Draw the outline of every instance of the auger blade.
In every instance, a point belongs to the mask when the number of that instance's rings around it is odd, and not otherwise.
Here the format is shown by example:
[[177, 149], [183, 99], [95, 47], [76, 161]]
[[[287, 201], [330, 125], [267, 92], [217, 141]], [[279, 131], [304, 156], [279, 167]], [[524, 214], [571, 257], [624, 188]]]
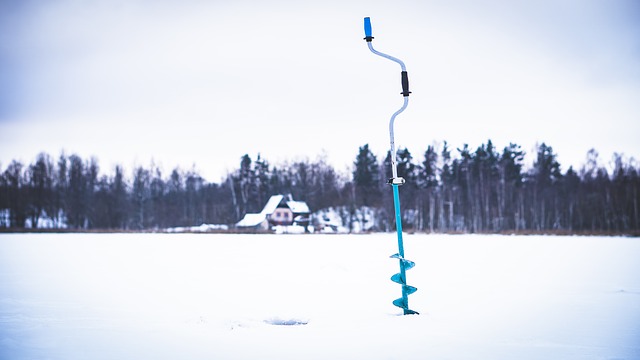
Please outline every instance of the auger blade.
[[405, 270], [408, 270], [414, 267], [415, 267], [415, 262], [409, 260], [403, 259], [402, 260], [401, 260], [405, 268]]
[[395, 254], [389, 257], [392, 258], [398, 259], [402, 262], [405, 269], [406, 270], [408, 270], [414, 267], [415, 267], [415, 262], [405, 259], [398, 254]]
[[396, 306], [403, 309], [403, 314], [406, 315], [417, 315], [420, 313], [419, 312], [412, 310], [408, 308], [408, 304], [402, 299], [404, 298], [399, 298], [395, 300], [394, 299], [393, 304]]
[[399, 298], [393, 301], [393, 305], [394, 305], [401, 308], [406, 309], [404, 310], [408, 309], [408, 305], [406, 303], [403, 298]]
[[409, 285], [404, 285], [403, 287], [407, 295], [409, 295], [415, 293], [417, 290], [417, 288]]
[[403, 279], [401, 274], [400, 273], [396, 273], [398, 274], [394, 274], [391, 278], [391, 281], [395, 282], [402, 285], [406, 285], [406, 283], [405, 279]]

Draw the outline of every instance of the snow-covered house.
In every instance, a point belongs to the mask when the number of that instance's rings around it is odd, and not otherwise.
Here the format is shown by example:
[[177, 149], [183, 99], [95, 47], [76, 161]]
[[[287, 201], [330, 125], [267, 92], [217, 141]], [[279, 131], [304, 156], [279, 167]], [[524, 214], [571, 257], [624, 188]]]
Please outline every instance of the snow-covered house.
[[260, 213], [247, 213], [236, 225], [236, 227], [243, 228], [254, 228], [260, 230], [267, 230], [276, 225], [300, 225], [304, 227], [309, 226], [309, 219], [310, 211], [308, 205], [302, 201], [294, 201], [290, 195], [286, 197], [283, 195], [272, 195]]

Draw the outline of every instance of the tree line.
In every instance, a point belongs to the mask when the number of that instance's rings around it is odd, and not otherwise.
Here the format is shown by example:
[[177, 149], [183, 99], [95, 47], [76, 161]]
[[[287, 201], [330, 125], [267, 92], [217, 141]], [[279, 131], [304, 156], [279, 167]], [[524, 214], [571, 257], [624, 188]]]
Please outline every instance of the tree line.
[[[400, 190], [404, 228], [432, 232], [533, 232], [550, 231], [576, 233], [636, 233], [640, 228], [640, 178], [633, 160], [625, 161], [621, 154], [614, 154], [612, 173], [598, 163], [598, 153], [591, 149], [587, 155], [587, 163], [578, 172], [571, 167], [563, 173], [552, 147], [543, 143], [537, 146], [534, 162], [530, 169], [524, 169], [524, 152], [519, 145], [511, 144], [498, 151], [490, 140], [473, 150], [466, 144], [457, 150], [455, 158], [446, 141], [439, 151], [433, 146], [428, 147], [421, 162], [415, 162], [408, 149], [399, 149], [397, 156], [398, 175], [407, 180]], [[393, 212], [391, 194], [378, 186], [383, 181], [375, 176], [391, 177], [389, 152], [382, 164], [382, 172], [373, 153], [365, 146], [359, 149], [354, 174], [357, 204], [386, 208], [386, 213]]]
[[[291, 194], [295, 200], [306, 201], [312, 211], [333, 207], [355, 213], [356, 209], [366, 207], [374, 210], [377, 215], [372, 230], [389, 231], [394, 228], [393, 200], [385, 180], [391, 177], [390, 152], [381, 161], [366, 144], [358, 148], [351, 174], [341, 174], [322, 158], [272, 165], [259, 155], [254, 161], [248, 154], [240, 158], [239, 167], [219, 183], [206, 182], [196, 171], [176, 168], [165, 175], [157, 165], [135, 167], [128, 176], [120, 165], [110, 174], [101, 174], [97, 159], [61, 154], [55, 161], [49, 154], [39, 154], [34, 163], [26, 165], [14, 160], [4, 170], [0, 168], [0, 228], [63, 227], [74, 229], [143, 230], [210, 224], [234, 224], [248, 212], [259, 212], [272, 194]], [[552, 147], [543, 143], [537, 146], [532, 166], [524, 168], [525, 153], [518, 144], [510, 144], [499, 151], [490, 140], [474, 149], [466, 145], [453, 151], [445, 141], [441, 146], [431, 145], [417, 161], [407, 148], [399, 149], [397, 155], [398, 174], [407, 181], [400, 189], [404, 228], [409, 231], [444, 232], [537, 232], [550, 231], [576, 233], [637, 233], [640, 228], [640, 180], [635, 162], [615, 153], [611, 171], [599, 164], [597, 151], [591, 150], [587, 155], [587, 163], [579, 170], [570, 168], [563, 172]]]

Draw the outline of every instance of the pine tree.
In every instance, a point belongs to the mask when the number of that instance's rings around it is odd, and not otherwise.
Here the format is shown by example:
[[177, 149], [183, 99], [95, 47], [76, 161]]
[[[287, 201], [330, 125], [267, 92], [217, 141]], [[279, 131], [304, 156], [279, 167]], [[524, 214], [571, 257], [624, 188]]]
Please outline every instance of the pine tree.
[[58, 158], [57, 167], [54, 178], [54, 187], [55, 193], [54, 200], [55, 214], [53, 214], [54, 222], [61, 226], [67, 223], [66, 212], [67, 195], [69, 187], [68, 178], [68, 159], [62, 152]]
[[531, 215], [532, 227], [537, 230], [543, 230], [557, 228], [557, 218], [558, 210], [557, 206], [555, 186], [557, 182], [561, 177], [560, 166], [553, 151], [552, 147], [543, 143], [538, 146], [537, 156], [529, 176], [531, 181], [532, 201], [533, 205]]
[[[421, 204], [419, 207], [421, 212], [420, 219], [421, 222], [417, 229], [422, 230], [427, 226], [431, 233], [438, 227], [443, 227], [444, 219], [443, 210], [444, 204], [438, 184], [438, 155], [435, 147], [430, 145], [424, 153], [424, 158], [418, 179], [418, 186], [423, 189], [422, 194], [419, 198]], [[438, 223], [436, 226], [436, 211], [438, 215]], [[424, 224], [426, 220], [426, 226]]]
[[421, 187], [426, 188], [430, 188], [438, 186], [438, 155], [436, 150], [434, 146], [429, 145], [426, 150], [424, 154], [424, 160], [422, 163], [420, 178], [421, 179], [420, 183]]
[[85, 203], [85, 209], [86, 227], [93, 228], [97, 217], [95, 209], [96, 202], [95, 199], [95, 194], [98, 189], [98, 182], [99, 168], [97, 159], [93, 157], [85, 164], [85, 169], [84, 176], [86, 184], [84, 199]]
[[86, 200], [87, 184], [85, 174], [84, 164], [81, 158], [74, 154], [69, 157], [68, 181], [68, 190], [66, 198], [66, 212], [68, 224], [71, 228], [80, 229], [86, 227], [86, 222], [87, 198]]
[[471, 168], [473, 164], [473, 159], [468, 144], [464, 144], [462, 149], [457, 149], [460, 155], [460, 159], [454, 160], [452, 168], [453, 176], [455, 180], [455, 188], [458, 198], [456, 208], [461, 209], [461, 215], [464, 223], [456, 226], [456, 230], [461, 230], [475, 232], [478, 230], [477, 217], [477, 212], [476, 203], [474, 198]]
[[[522, 191], [522, 185], [523, 177], [522, 170], [524, 154], [519, 145], [510, 143], [503, 151], [498, 162], [498, 216], [500, 220], [500, 226], [499, 230], [508, 229], [513, 229], [517, 230], [524, 226], [524, 199]], [[509, 215], [513, 215], [512, 219]]]
[[150, 208], [149, 221], [157, 227], [164, 228], [169, 227], [168, 221], [166, 205], [167, 200], [166, 197], [166, 184], [162, 177], [162, 173], [159, 167], [152, 165], [150, 185], [149, 192], [150, 190]]
[[474, 189], [476, 204], [479, 227], [481, 231], [494, 230], [494, 227], [499, 226], [499, 221], [498, 216], [494, 211], [497, 200], [495, 181], [498, 177], [498, 155], [490, 138], [485, 146], [485, 143], [478, 147], [473, 157], [472, 176], [474, 180]]
[[199, 195], [203, 187], [204, 179], [192, 170], [186, 174], [185, 187], [187, 224], [194, 225], [202, 224], [204, 221], [202, 214], [202, 199]]
[[379, 184], [380, 184], [378, 163], [376, 157], [369, 148], [369, 144], [366, 144], [360, 148], [354, 164], [355, 168], [353, 172], [353, 182], [355, 189], [355, 201], [358, 206], [373, 206], [379, 203]]
[[115, 174], [112, 182], [110, 186], [110, 191], [112, 195], [112, 199], [109, 223], [109, 228], [127, 229], [127, 226], [130, 212], [128, 187], [124, 177], [124, 172], [122, 166], [115, 166]]
[[149, 187], [150, 183], [150, 175], [148, 170], [141, 167], [137, 167], [134, 172], [134, 176], [131, 196], [132, 216], [131, 221], [134, 229], [144, 229], [148, 228], [149, 224], [148, 218], [149, 214], [149, 207], [150, 191]]
[[251, 157], [247, 153], [241, 157], [240, 168], [236, 176], [235, 177], [234, 182], [237, 188], [237, 192], [236, 193], [240, 195], [239, 210], [239, 214], [243, 214], [260, 211], [262, 204], [257, 204], [256, 199], [257, 190], [255, 173]]
[[9, 165], [3, 174], [3, 181], [7, 190], [6, 200], [9, 212], [9, 226], [12, 227], [21, 228], [25, 227], [25, 223], [27, 218], [27, 205], [25, 189], [25, 183], [23, 175], [23, 164], [14, 160]]
[[444, 219], [442, 220], [444, 224], [439, 228], [442, 230], [446, 230], [450, 231], [455, 229], [454, 224], [454, 197], [455, 181], [452, 168], [451, 153], [447, 143], [445, 140], [441, 151], [442, 167], [440, 176], [442, 187], [442, 212]]
[[27, 173], [27, 177], [29, 182], [29, 201], [31, 205], [29, 210], [32, 226], [37, 227], [40, 216], [52, 216], [54, 211], [53, 206], [53, 164], [51, 159], [47, 154], [41, 153], [37, 157], [35, 164], [29, 166]]
[[255, 184], [256, 188], [256, 200], [257, 204], [265, 204], [269, 197], [273, 194], [271, 188], [271, 173], [269, 163], [258, 154], [256, 161], [254, 163]]

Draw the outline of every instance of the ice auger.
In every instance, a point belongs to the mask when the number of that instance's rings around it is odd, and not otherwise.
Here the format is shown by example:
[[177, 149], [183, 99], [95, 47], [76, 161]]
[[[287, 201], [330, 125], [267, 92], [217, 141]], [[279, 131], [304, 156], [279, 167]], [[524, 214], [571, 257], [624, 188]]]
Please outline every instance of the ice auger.
[[406, 271], [414, 267], [415, 263], [404, 258], [404, 250], [402, 234], [402, 225], [398, 187], [406, 181], [397, 175], [396, 152], [394, 141], [394, 123], [396, 116], [403, 112], [406, 108], [408, 104], [408, 98], [410, 93], [409, 88], [408, 76], [405, 64], [399, 59], [375, 50], [372, 45], [373, 40], [371, 22], [369, 17], [364, 17], [365, 39], [369, 49], [375, 54], [393, 61], [397, 63], [401, 66], [401, 76], [402, 94], [404, 101], [403, 106], [392, 115], [389, 124], [392, 178], [387, 181], [392, 186], [393, 194], [396, 225], [398, 244], [398, 252], [390, 257], [399, 260], [400, 272], [392, 276], [391, 280], [402, 286], [402, 297], [393, 301], [394, 305], [403, 309], [404, 315], [415, 314], [419, 313], [409, 308], [407, 296], [417, 291], [417, 288], [406, 284]]

